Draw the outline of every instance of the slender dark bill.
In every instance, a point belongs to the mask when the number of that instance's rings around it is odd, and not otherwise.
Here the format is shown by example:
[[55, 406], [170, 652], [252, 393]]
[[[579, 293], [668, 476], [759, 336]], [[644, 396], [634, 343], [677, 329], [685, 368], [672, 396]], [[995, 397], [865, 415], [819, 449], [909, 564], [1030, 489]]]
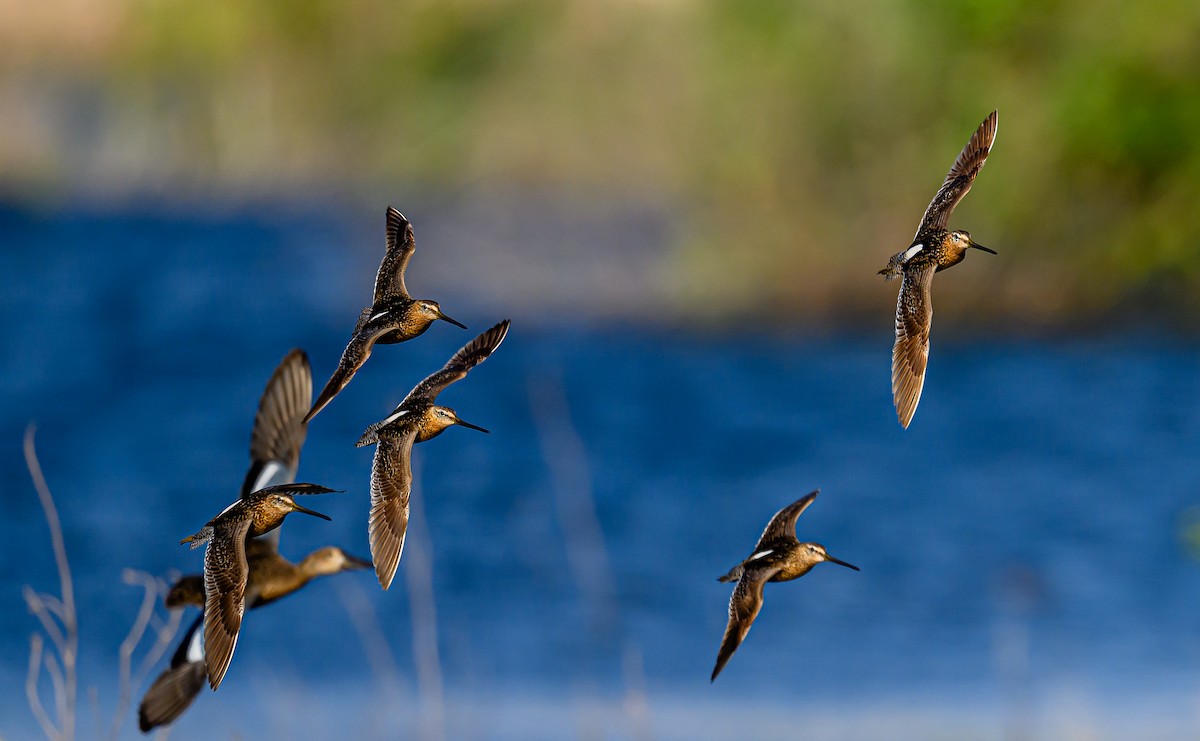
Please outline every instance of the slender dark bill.
[[324, 514], [311, 510], [293, 502], [292, 505], [292, 510], [324, 519], [328, 521], [332, 521], [330, 517]]
[[833, 557], [826, 554], [826, 560], [833, 563], [852, 569], [856, 571], [860, 571], [859, 567], [853, 565]]
[[465, 325], [450, 317], [443, 313], [439, 313], [439, 318], [463, 329], [468, 329]]

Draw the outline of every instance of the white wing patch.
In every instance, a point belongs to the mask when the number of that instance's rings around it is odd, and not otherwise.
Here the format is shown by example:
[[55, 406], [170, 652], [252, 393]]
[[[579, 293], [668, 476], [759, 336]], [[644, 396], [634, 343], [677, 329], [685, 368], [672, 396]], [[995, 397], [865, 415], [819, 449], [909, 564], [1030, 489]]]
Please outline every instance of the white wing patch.
[[390, 424], [400, 419], [409, 414], [409, 410], [396, 410], [390, 415], [378, 424], [379, 428]]
[[204, 661], [205, 657], [203, 638], [204, 630], [203, 621], [193, 634], [188, 646], [186, 653], [186, 658], [188, 662], [195, 663]]
[[377, 314], [372, 315], [367, 321], [374, 321], [382, 317], [386, 316], [389, 312], [388, 311], [384, 311]]
[[288, 483], [292, 482], [289, 480], [282, 480], [281, 474], [287, 475], [287, 469], [283, 464], [277, 461], [269, 461], [264, 466], [255, 482], [254, 491], [257, 491], [271, 485]]
[[907, 249], [903, 254], [903, 261], [906, 262], [923, 250], [923, 244], [919, 243]]
[[748, 558], [747, 561], [751, 561], [771, 554], [774, 552], [773, 549], [769, 549], [755, 553]]

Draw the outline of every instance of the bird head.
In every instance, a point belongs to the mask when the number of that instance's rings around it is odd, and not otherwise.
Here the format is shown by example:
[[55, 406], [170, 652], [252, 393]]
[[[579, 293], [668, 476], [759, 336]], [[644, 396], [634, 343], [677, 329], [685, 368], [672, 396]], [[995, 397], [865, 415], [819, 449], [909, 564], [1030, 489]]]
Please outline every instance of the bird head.
[[858, 571], [860, 570], [858, 567], [829, 555], [823, 545], [814, 543], [805, 544], [809, 556], [816, 560], [816, 562], [827, 561]]
[[417, 302], [419, 314], [430, 322], [440, 319], [464, 329], [468, 327], [448, 316], [440, 309], [440, 305], [435, 301], [429, 300], [421, 300]]
[[969, 233], [963, 230], [957, 230], [950, 233], [950, 238], [955, 244], [963, 249], [970, 248], [974, 248], [994, 255], [998, 253], [991, 249], [974, 242]]
[[328, 516], [304, 507], [296, 502], [291, 494], [280, 493], [273, 493], [270, 500], [273, 506], [284, 513], [299, 512], [327, 520], [327, 521], [332, 519]]
[[482, 432], [488, 433], [489, 430], [461, 419], [453, 409], [441, 406], [434, 406], [431, 411], [433, 420], [433, 427], [439, 432], [453, 425], [457, 425]]
[[326, 575], [338, 573], [342, 571], [370, 568], [373, 564], [369, 561], [349, 555], [340, 548], [335, 546], [329, 546], [317, 550], [308, 555], [304, 560], [305, 570], [315, 574]]

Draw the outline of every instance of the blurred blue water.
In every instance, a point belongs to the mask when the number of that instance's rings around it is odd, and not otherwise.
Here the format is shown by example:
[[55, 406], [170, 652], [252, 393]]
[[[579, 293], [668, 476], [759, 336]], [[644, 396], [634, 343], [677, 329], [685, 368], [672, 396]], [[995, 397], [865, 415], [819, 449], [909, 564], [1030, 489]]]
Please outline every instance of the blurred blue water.
[[[1055, 738], [1064, 728], [1112, 738], [1124, 732], [1109, 698], [1121, 694], [1120, 717], [1143, 737], [1197, 735], [1200, 690], [1199, 567], [1181, 538], [1197, 502], [1200, 352], [1193, 344], [1125, 337], [1078, 341], [935, 341], [925, 396], [909, 432], [897, 427], [888, 396], [889, 320], [870, 336], [709, 336], [685, 331], [590, 325], [537, 316], [538, 305], [492, 306], [471, 297], [470, 283], [504, 278], [462, 266], [463, 286], [435, 296], [473, 332], [437, 325], [416, 342], [379, 349], [351, 385], [311, 426], [300, 478], [347, 490], [313, 504], [335, 520], [290, 519], [281, 546], [290, 558], [331, 542], [365, 556], [369, 451], [352, 447], [357, 435], [471, 336], [506, 315], [517, 320], [501, 351], [441, 398], [492, 435], [456, 429], [417, 449], [422, 512], [404, 559], [431, 558], [445, 724], [449, 737], [724, 737], [809, 732], [822, 737], [995, 737], [1017, 728]], [[150, 213], [39, 213], [0, 209], [0, 326], [7, 350], [0, 358], [0, 468], [6, 481], [0, 569], [1, 735], [18, 739], [37, 734], [21, 688], [33, 622], [20, 589], [57, 590], [49, 537], [19, 450], [24, 426], [36, 418], [40, 457], [60, 509], [74, 573], [82, 636], [81, 687], [95, 687], [103, 717], [115, 703], [116, 653], [141, 595], [120, 581], [121, 568], [197, 570], [202, 554], [176, 545], [234, 498], [246, 465], [250, 423], [265, 379], [290, 346], [309, 350], [318, 389], [332, 369], [370, 285], [381, 249], [371, 230], [300, 209], [257, 215], [160, 210]], [[383, 594], [369, 572], [325, 580], [249, 618], [222, 692], [205, 694], [177, 726], [177, 737], [262, 732], [274, 737], [414, 734], [437, 717], [437, 704], [417, 682], [407, 581]], [[773, 511], [818, 485], [824, 493], [799, 522], [800, 534], [863, 568], [861, 573], [823, 565], [799, 582], [767, 587], [764, 612], [716, 684], [708, 685], [730, 589], [714, 580], [746, 555]], [[421, 286], [421, 263], [437, 249], [422, 245], [408, 283]], [[603, 536], [601, 550], [586, 537], [593, 509]], [[362, 631], [377, 621], [384, 645]], [[572, 457], [577, 434], [587, 459]]]

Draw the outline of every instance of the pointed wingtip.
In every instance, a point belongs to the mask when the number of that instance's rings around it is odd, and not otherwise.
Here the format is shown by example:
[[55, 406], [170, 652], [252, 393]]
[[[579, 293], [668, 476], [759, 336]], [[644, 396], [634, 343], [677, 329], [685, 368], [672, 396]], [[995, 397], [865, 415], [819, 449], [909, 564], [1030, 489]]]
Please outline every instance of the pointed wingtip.
[[389, 249], [393, 247], [411, 242], [413, 233], [411, 223], [397, 208], [388, 205], [386, 215], [386, 222], [387, 240]]
[[221, 684], [225, 672], [222, 671], [215, 675], [210, 665], [206, 672], [209, 686], [211, 691], [215, 692]]
[[710, 684], [714, 683], [716, 678], [721, 672], [724, 666], [725, 665], [721, 662], [719, 660], [710, 677]]
[[329, 385], [332, 384], [332, 378], [330, 382], [319, 396], [303, 419], [301, 424], [306, 425], [322, 411], [337, 394], [340, 388], [330, 393]]
[[380, 564], [376, 563], [376, 569], [377, 577], [381, 586], [384, 591], [388, 590], [394, 578], [395, 573], [395, 569], [393, 568], [390, 574], [385, 574], [384, 570]]
[[998, 114], [997, 110], [993, 110], [984, 120], [980, 128], [982, 129], [987, 128], [987, 141], [986, 145], [989, 150], [995, 140], [996, 135], [998, 131]]

